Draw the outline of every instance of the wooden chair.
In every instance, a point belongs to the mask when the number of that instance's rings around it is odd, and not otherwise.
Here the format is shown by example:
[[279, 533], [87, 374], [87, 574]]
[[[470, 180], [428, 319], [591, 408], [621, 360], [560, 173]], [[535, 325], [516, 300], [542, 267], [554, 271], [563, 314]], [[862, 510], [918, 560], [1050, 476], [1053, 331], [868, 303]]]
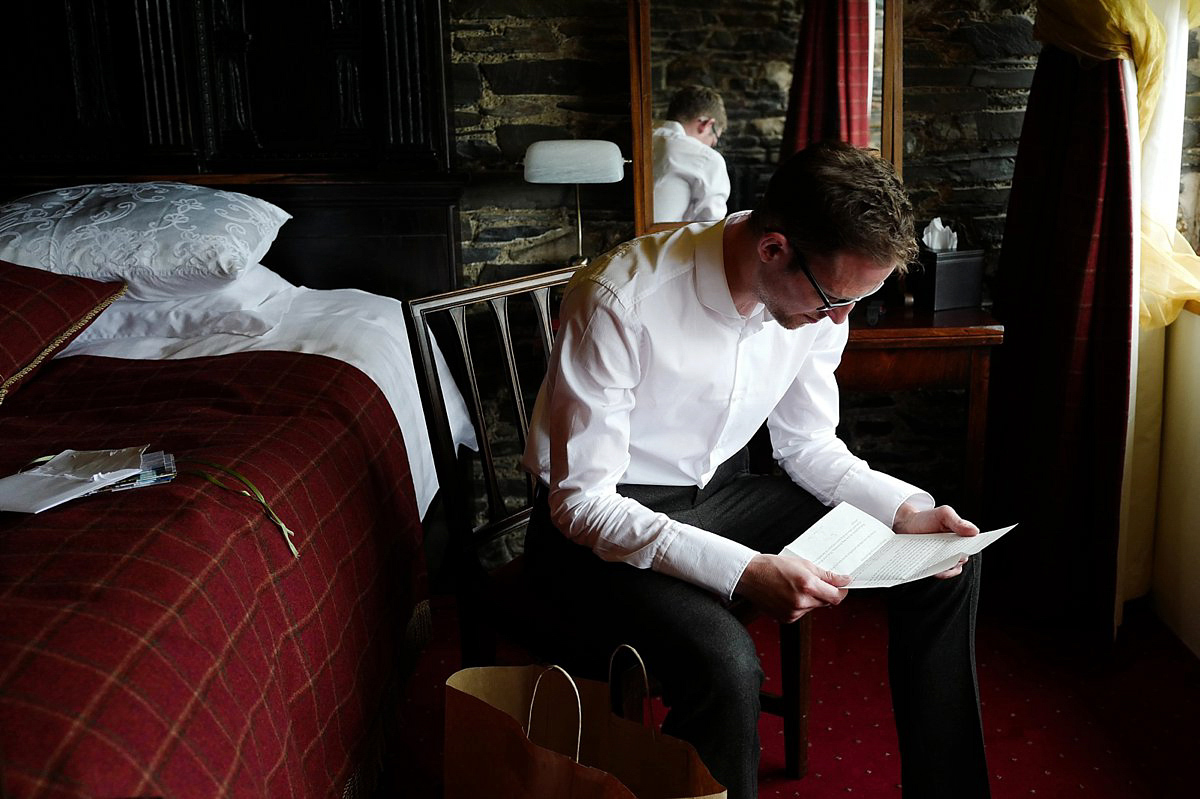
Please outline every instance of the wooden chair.
[[[495, 663], [497, 634], [502, 634], [536, 653], [533, 643], [569, 621], [555, 618], [553, 608], [538, 607], [523, 580], [523, 560], [518, 555], [502, 565], [486, 564], [480, 555], [522, 535], [533, 503], [533, 479], [521, 472], [518, 459], [525, 446], [530, 411], [548, 361], [561, 289], [574, 273], [574, 267], [448, 292], [407, 302], [417, 370], [432, 442], [448, 536], [447, 565], [454, 577], [464, 666]], [[762, 710], [783, 717], [787, 774], [801, 778], [807, 770], [807, 723], [809, 696], [811, 623], [807, 615], [801, 622], [780, 626], [782, 692], [762, 694]], [[434, 333], [464, 396], [476, 432], [478, 453], [456, 451], [434, 354]], [[734, 607], [740, 618], [747, 623], [754, 613], [747, 602]]]

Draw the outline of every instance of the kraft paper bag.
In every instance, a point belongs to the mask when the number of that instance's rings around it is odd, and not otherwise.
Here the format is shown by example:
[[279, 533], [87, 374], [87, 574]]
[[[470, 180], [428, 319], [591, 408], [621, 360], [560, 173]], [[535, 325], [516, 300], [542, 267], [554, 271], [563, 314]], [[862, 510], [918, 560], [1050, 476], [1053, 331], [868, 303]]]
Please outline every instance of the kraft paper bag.
[[536, 666], [483, 667], [460, 670], [447, 679], [445, 728], [444, 799], [674, 799], [725, 799], [726, 791], [710, 774], [690, 744], [611, 713], [608, 683], [582, 679], [571, 681], [560, 668]]

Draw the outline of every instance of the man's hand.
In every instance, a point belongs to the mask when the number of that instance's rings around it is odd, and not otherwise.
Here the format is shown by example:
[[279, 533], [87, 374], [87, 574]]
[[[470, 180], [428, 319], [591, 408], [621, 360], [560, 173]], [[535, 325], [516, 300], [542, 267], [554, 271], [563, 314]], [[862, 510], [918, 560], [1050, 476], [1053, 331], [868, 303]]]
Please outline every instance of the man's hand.
[[806, 559], [789, 556], [758, 554], [750, 561], [743, 573], [736, 590], [772, 617], [784, 622], [794, 622], [813, 609], [839, 604], [848, 592], [844, 587], [852, 578], [821, 569]]
[[[930, 510], [920, 511], [908, 503], [904, 503], [896, 513], [893, 529], [897, 533], [905, 534], [916, 533], [936, 533], [953, 532], [960, 536], [969, 537], [978, 535], [979, 531], [978, 527], [972, 523], [961, 518], [951, 506], [938, 506]], [[942, 579], [958, 576], [967, 559], [963, 556], [957, 565], [933, 576]]]

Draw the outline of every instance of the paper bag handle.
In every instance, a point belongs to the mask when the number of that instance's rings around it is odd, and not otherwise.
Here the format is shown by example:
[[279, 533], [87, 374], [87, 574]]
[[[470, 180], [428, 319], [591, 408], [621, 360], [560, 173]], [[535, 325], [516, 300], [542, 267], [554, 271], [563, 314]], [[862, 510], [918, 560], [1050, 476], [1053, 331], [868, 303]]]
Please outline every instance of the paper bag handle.
[[577, 707], [577, 717], [578, 721], [576, 747], [574, 758], [575, 762], [579, 762], [581, 744], [582, 724], [582, 706], [578, 688], [568, 672], [560, 666], [550, 665], [538, 675], [531, 693], [528, 721], [525, 730], [528, 739], [529, 738], [532, 726], [533, 710], [539, 686], [543, 677], [550, 671], [558, 671], [565, 677], [572, 687], [575, 696]]
[[[637, 661], [643, 677], [644, 696], [647, 700], [651, 696], [648, 671], [643, 659], [636, 649], [631, 644], [619, 644], [610, 657], [608, 681], [611, 688], [614, 684], [614, 668], [616, 657], [623, 649], [629, 651]], [[650, 712], [650, 727], [657, 738], [658, 726], [654, 714], [653, 703], [648, 703]]]

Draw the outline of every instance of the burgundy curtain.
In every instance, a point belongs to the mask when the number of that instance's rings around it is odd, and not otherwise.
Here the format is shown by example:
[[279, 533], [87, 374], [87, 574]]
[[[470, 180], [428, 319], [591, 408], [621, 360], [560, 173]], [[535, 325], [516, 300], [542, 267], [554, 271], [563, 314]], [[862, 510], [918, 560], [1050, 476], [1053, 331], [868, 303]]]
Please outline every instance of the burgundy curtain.
[[827, 139], [837, 139], [861, 146], [868, 146], [870, 109], [868, 100], [871, 12], [871, 5], [863, 0], [807, 0], [802, 18], [780, 156], [782, 160], [811, 143]]
[[1133, 232], [1129, 131], [1119, 65], [1116, 61], [1082, 66], [1077, 58], [1047, 44], [1042, 51], [1032, 85], [1018, 151], [996, 281], [995, 312], [1005, 326], [1005, 340], [995, 359], [990, 408], [992, 461], [990, 513], [1022, 524], [995, 552], [1002, 572], [990, 578], [988, 592], [1035, 607], [1039, 618], [1061, 623], [1063, 632], [1079, 632], [1093, 642], [1111, 639], [1119, 520], [1131, 356]]

